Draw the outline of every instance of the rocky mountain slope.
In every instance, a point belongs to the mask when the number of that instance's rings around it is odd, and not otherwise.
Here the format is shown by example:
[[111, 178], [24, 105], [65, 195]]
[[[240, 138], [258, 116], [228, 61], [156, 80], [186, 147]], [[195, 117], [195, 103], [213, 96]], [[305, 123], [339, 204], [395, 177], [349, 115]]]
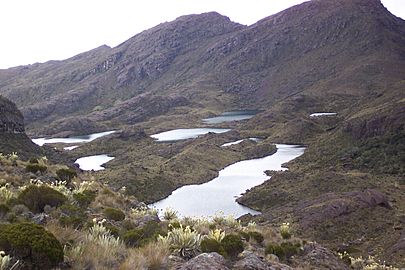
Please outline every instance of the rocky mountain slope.
[[[342, 111], [366, 97], [373, 98], [385, 92], [403, 78], [405, 33], [402, 20], [391, 15], [378, 0], [335, 1], [323, 0], [308, 2], [262, 20], [248, 27], [234, 23], [217, 13], [183, 16], [172, 22], [164, 23], [143, 32], [114, 48], [104, 46], [63, 61], [53, 61], [0, 71], [0, 93], [14, 101], [21, 109], [26, 119], [30, 133], [54, 134], [59, 132], [82, 133], [89, 130], [95, 131], [110, 127], [137, 123], [162, 114], [176, 113], [174, 109], [180, 107], [190, 111], [202, 107], [212, 110], [246, 107], [265, 109], [284, 99], [302, 94], [312, 99], [311, 105], [316, 108], [325, 108]], [[48, 128], [42, 129], [46, 123]]]

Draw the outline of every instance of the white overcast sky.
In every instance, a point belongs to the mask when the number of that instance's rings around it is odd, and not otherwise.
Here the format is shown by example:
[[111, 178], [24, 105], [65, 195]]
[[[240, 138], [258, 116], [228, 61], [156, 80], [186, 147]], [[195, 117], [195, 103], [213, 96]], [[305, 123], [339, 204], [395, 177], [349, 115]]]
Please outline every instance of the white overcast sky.
[[[4, 68], [47, 61], [64, 59], [105, 44], [113, 47], [117, 45], [143, 30], [150, 28], [162, 22], [173, 20], [182, 15], [216, 11], [228, 17], [233, 21], [248, 25], [252, 24], [261, 19], [304, 1], [303, 0], [162, 0], [36, 0], [0, 0], [0, 68]], [[405, 0], [382, 0], [383, 4], [394, 14], [405, 19]]]

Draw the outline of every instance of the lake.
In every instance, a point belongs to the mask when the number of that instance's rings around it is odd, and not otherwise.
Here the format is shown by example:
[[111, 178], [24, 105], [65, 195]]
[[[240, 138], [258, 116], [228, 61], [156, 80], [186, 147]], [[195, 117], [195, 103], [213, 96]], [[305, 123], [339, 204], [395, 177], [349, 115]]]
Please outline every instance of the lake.
[[219, 212], [223, 212], [226, 215], [231, 215], [238, 217], [249, 213], [253, 215], [259, 214], [259, 212], [239, 204], [234, 200], [248, 189], [261, 184], [269, 178], [264, 172], [266, 170], [287, 170], [280, 165], [298, 157], [304, 153], [305, 147], [296, 145], [277, 144], [277, 152], [264, 158], [254, 159], [237, 162], [227, 167], [220, 171], [218, 176], [209, 182], [199, 185], [192, 185], [184, 186], [174, 191], [171, 195], [164, 199], [149, 206], [162, 210], [170, 207], [178, 211], [180, 216], [206, 216], [204, 217], [212, 216]]
[[338, 113], [330, 112], [317, 112], [319, 113], [314, 113], [310, 114], [310, 117], [314, 117], [329, 116], [336, 116], [337, 114]]
[[101, 166], [113, 159], [115, 158], [110, 156], [103, 154], [105, 155], [98, 155], [83, 157], [76, 160], [75, 163], [79, 164], [80, 169], [87, 171], [91, 171], [92, 170], [97, 171], [106, 169], [105, 168]]
[[203, 122], [207, 124], [217, 124], [227, 122], [235, 121], [239, 121], [249, 119], [255, 116], [259, 111], [257, 110], [241, 110], [239, 111], [233, 111], [225, 112], [220, 115], [215, 117], [207, 118], [203, 119]]
[[160, 142], [164, 142], [182, 140], [194, 138], [206, 134], [210, 132], [215, 133], [223, 133], [231, 130], [229, 129], [213, 128], [194, 128], [190, 129], [179, 129], [171, 130], [152, 135], [150, 136]]
[[40, 146], [43, 146], [44, 144], [61, 143], [71, 144], [82, 143], [86, 143], [94, 140], [98, 138], [112, 134], [116, 132], [117, 131], [105, 131], [107, 132], [96, 133], [85, 135], [74, 136], [65, 138], [40, 138], [32, 139], [32, 141], [36, 144]]

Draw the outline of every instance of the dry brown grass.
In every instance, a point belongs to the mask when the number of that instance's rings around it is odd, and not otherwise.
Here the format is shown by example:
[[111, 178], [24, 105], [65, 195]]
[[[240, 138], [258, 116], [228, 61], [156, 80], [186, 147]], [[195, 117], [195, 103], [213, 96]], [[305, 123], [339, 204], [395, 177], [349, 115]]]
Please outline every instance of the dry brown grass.
[[133, 249], [129, 251], [129, 255], [122, 265], [120, 266], [119, 270], [153, 270], [164, 269], [167, 265], [168, 257], [170, 252], [167, 246], [161, 243], [157, 242], [153, 242], [148, 244], [140, 249]]
[[61, 226], [55, 219], [54, 221], [48, 222], [45, 227], [50, 232], [56, 237], [63, 246], [67, 245], [69, 246], [78, 243], [84, 239], [84, 235], [85, 233], [79, 230], [69, 227]]

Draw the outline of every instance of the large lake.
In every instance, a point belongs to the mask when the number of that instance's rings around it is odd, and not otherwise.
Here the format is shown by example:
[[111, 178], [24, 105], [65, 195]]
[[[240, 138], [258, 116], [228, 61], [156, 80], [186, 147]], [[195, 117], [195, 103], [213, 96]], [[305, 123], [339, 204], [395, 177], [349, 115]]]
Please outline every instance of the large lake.
[[101, 137], [109, 135], [116, 132], [117, 131], [105, 131], [107, 132], [96, 133], [85, 135], [75, 136], [64, 138], [40, 138], [32, 139], [32, 141], [36, 144], [40, 146], [43, 146], [44, 144], [61, 143], [71, 144], [82, 143], [86, 143], [94, 140]]
[[93, 171], [103, 170], [105, 169], [102, 165], [115, 158], [107, 155], [95, 155], [93, 156], [89, 156], [80, 158], [75, 161], [79, 166], [82, 170], [88, 171], [95, 170]]
[[226, 215], [231, 215], [238, 217], [249, 213], [255, 215], [259, 212], [239, 204], [234, 200], [248, 189], [261, 184], [270, 178], [264, 174], [264, 170], [286, 170], [281, 165], [303, 154], [305, 149], [304, 146], [277, 144], [277, 152], [264, 158], [241, 161], [228, 166], [219, 172], [218, 176], [209, 182], [199, 185], [192, 185], [184, 186], [176, 190], [168, 197], [149, 206], [162, 210], [169, 207], [178, 211], [181, 216], [212, 216], [219, 212], [223, 212]]
[[225, 122], [238, 121], [249, 119], [255, 116], [259, 111], [257, 110], [242, 110], [240, 111], [233, 111], [225, 112], [218, 116], [210, 118], [203, 119], [203, 122], [207, 124], [217, 124]]
[[194, 128], [190, 129], [179, 129], [171, 130], [152, 135], [150, 136], [160, 142], [174, 141], [195, 138], [202, 135], [206, 134], [210, 132], [215, 133], [223, 133], [231, 130], [229, 129], [213, 128]]

